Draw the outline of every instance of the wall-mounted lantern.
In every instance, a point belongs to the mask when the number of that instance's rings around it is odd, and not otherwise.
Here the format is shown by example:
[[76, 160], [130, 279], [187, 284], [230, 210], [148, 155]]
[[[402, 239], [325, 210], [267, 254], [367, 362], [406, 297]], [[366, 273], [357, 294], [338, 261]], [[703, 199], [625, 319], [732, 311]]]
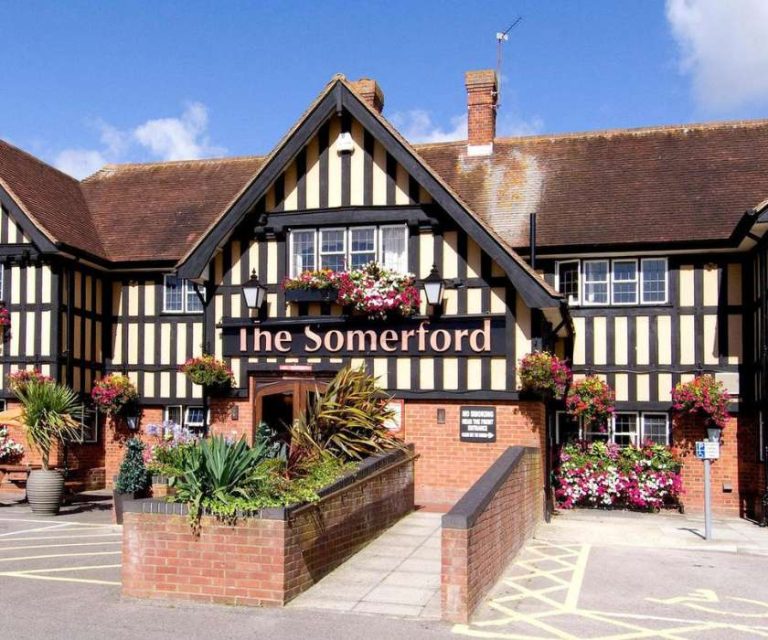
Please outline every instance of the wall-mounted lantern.
[[255, 270], [253, 270], [250, 279], [244, 284], [242, 288], [246, 306], [250, 309], [260, 309], [264, 302], [267, 290], [265, 286], [261, 284], [256, 274]]
[[433, 312], [439, 313], [442, 306], [445, 288], [445, 283], [439, 273], [436, 265], [433, 265], [429, 275], [424, 279], [423, 284], [424, 291], [427, 304], [433, 308]]

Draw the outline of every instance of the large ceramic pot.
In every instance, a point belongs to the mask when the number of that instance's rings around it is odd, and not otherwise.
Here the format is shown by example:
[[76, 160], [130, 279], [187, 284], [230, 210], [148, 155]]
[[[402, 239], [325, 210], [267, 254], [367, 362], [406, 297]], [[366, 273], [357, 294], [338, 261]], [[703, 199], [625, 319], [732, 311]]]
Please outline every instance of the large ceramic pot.
[[63, 498], [65, 481], [63, 476], [58, 470], [32, 470], [28, 477], [26, 487], [27, 499], [33, 513], [43, 515], [54, 515], [58, 514]]
[[123, 524], [124, 503], [135, 499], [139, 496], [135, 493], [121, 493], [113, 489], [113, 503], [114, 507], [115, 523], [120, 525]]

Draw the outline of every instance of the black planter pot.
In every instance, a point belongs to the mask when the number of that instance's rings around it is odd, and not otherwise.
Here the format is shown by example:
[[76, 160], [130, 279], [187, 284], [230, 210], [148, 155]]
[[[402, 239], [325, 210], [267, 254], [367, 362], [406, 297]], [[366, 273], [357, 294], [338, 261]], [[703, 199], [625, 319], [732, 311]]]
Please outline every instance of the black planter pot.
[[295, 290], [289, 290], [285, 292], [285, 297], [286, 301], [295, 302], [335, 302], [338, 294], [337, 289], [331, 288], [329, 289], [313, 289], [305, 290], [301, 289]]
[[121, 493], [113, 489], [113, 501], [115, 516], [115, 520], [116, 524], [123, 524], [124, 501], [128, 501], [133, 500], [140, 496], [136, 493]]

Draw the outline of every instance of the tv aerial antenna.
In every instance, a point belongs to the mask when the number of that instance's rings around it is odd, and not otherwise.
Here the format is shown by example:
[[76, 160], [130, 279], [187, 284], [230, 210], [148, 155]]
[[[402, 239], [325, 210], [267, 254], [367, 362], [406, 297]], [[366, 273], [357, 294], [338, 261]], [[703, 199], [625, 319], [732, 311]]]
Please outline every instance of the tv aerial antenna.
[[497, 60], [496, 71], [498, 87], [497, 92], [496, 110], [500, 109], [501, 103], [502, 73], [503, 51], [503, 44], [509, 40], [509, 33], [523, 20], [523, 16], [518, 16], [513, 22], [505, 31], [496, 33], [497, 47]]

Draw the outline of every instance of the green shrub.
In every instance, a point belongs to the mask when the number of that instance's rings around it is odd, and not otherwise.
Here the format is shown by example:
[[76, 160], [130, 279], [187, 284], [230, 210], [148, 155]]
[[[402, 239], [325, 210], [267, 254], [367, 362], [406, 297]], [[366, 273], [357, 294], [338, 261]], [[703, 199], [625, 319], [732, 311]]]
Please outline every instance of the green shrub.
[[132, 438], [126, 442], [126, 450], [120, 467], [115, 485], [115, 490], [119, 493], [131, 494], [136, 493], [142, 494], [146, 493], [150, 485], [150, 477], [143, 458], [144, 444], [137, 438]]

